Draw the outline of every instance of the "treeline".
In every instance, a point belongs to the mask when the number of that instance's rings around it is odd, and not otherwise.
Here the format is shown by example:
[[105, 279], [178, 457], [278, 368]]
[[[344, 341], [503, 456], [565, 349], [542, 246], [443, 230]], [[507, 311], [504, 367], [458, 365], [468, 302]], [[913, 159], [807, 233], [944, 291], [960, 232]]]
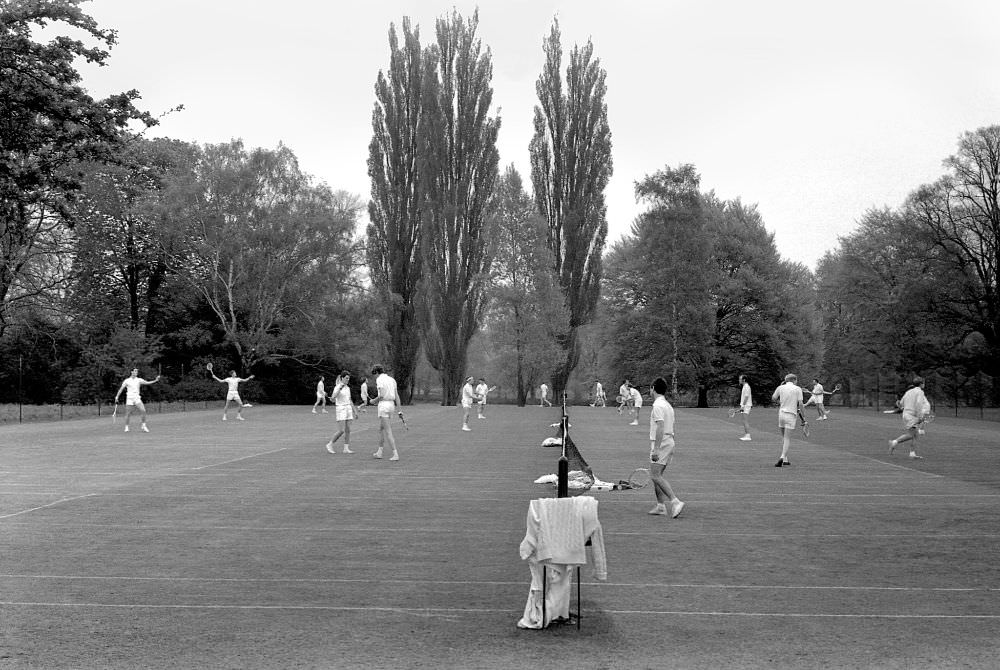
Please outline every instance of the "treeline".
[[[137, 108], [135, 91], [97, 101], [89, 96], [72, 64], [79, 57], [103, 64], [116, 37], [79, 11], [77, 0], [7, 4], [0, 14], [0, 402], [92, 402], [110, 397], [130, 368], [165, 376], [157, 397], [196, 400], [219, 394], [204, 372], [205, 363], [256, 375], [254, 398], [264, 402], [303, 402], [319, 377], [347, 368], [359, 378], [376, 359], [391, 368], [406, 402], [430, 396], [453, 405], [465, 375], [486, 376], [506, 399], [525, 404], [542, 381], [581, 400], [599, 379], [611, 390], [626, 376], [645, 387], [658, 375], [669, 379], [676, 400], [702, 405], [730, 400], [738, 373], [749, 374], [762, 397], [789, 370], [847, 384], [866, 375], [946, 374], [957, 385], [977, 372], [996, 373], [997, 351], [998, 129], [989, 127], [964, 136], [941, 181], [918, 189], [899, 211], [873, 210], [814, 273], [781, 257], [756, 208], [702, 191], [695, 166], [666, 167], [635, 182], [641, 208], [628, 235], [608, 247], [604, 192], [613, 169], [604, 72], [590, 42], [564, 53], [557, 21], [542, 45], [546, 61], [537, 80], [529, 184], [512, 166], [502, 170], [495, 140], [502, 120], [493, 112], [492, 53], [477, 38], [478, 16], [444, 15], [426, 45], [408, 19], [389, 27], [389, 65], [375, 77], [366, 230], [362, 197], [336, 190], [302, 172], [290, 148], [249, 148], [239, 141], [206, 145], [146, 137], [158, 120]], [[32, 29], [44, 22], [71, 25], [89, 35], [96, 47], [62, 37], [36, 43]]]

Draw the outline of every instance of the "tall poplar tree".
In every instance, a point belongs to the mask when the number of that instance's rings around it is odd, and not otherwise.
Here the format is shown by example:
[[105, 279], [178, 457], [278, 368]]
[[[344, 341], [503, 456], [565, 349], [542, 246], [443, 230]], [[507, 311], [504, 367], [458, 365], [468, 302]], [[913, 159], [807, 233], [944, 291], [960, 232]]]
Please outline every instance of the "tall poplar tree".
[[553, 374], [553, 386], [557, 394], [562, 390], [579, 359], [580, 352], [577, 331], [593, 318], [599, 296], [603, 253], [607, 232], [606, 209], [604, 191], [612, 174], [611, 135], [607, 117], [605, 71], [593, 56], [593, 45], [589, 40], [583, 48], [576, 47], [571, 51], [564, 92], [561, 68], [562, 51], [559, 27], [556, 20], [543, 46], [547, 61], [535, 86], [539, 101], [534, 114], [534, 136], [530, 143], [531, 175], [538, 210], [548, 223], [547, 240], [570, 314], [570, 329], [562, 342], [566, 360]]
[[404, 17], [402, 24], [403, 44], [399, 43], [394, 25], [389, 26], [390, 64], [387, 74], [380, 71], [375, 86], [376, 100], [372, 118], [373, 134], [369, 147], [368, 172], [372, 184], [367, 235], [367, 259], [373, 284], [385, 307], [384, 322], [388, 337], [388, 365], [396, 380], [403, 403], [410, 403], [420, 345], [420, 332], [417, 326], [416, 303], [422, 268], [420, 249], [422, 198], [419, 161], [419, 134], [423, 118], [422, 97], [424, 74], [423, 54], [419, 41], [419, 30], [412, 30], [409, 19]]
[[444, 405], [454, 404], [460, 392], [469, 341], [477, 330], [484, 313], [491, 258], [492, 221], [486, 210], [497, 182], [499, 158], [496, 143], [500, 120], [489, 113], [492, 101], [492, 57], [489, 49], [483, 50], [477, 34], [478, 11], [467, 21], [455, 10], [449, 17], [438, 19], [436, 26], [437, 42], [425, 50], [425, 71], [421, 144], [425, 161], [422, 186], [425, 204], [421, 244], [424, 273], [420, 320], [424, 330], [424, 349], [429, 362], [440, 373]]

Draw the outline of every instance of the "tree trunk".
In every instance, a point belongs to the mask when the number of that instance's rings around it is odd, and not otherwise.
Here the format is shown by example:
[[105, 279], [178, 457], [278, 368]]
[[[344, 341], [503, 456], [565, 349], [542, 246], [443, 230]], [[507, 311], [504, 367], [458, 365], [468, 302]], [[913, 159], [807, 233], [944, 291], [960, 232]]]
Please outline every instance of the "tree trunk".
[[698, 387], [697, 408], [708, 408], [708, 387], [704, 385], [699, 385]]

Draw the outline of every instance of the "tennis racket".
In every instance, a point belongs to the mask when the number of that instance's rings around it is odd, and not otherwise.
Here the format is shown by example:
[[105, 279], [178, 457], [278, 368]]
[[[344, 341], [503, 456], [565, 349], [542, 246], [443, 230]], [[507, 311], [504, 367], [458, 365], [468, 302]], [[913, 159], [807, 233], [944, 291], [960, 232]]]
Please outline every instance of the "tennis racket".
[[113, 424], [116, 424], [118, 407], [118, 402], [116, 401], [114, 405], [114, 408], [112, 418]]
[[650, 481], [650, 471], [646, 468], [636, 468], [631, 474], [628, 479], [628, 482], [631, 487], [637, 489], [645, 487]]
[[801, 410], [798, 411], [798, 416], [802, 424], [802, 430], [804, 437], [808, 438], [810, 435], [810, 430], [809, 425], [804, 416]]
[[729, 418], [733, 418], [737, 415], [742, 413], [742, 408], [740, 407], [736, 407], [734, 408], [730, 408], [728, 414], [729, 414]]
[[404, 417], [403, 412], [399, 411], [401, 412], [398, 412], [398, 416], [402, 423], [405, 429], [408, 430], [408, 425]]
[[207, 363], [206, 364], [206, 369], [210, 374], [213, 373], [213, 363], [209, 362]]
[[840, 384], [838, 384], [840, 383], [836, 384], [831, 392], [830, 391], [831, 395], [839, 392], [842, 388]]

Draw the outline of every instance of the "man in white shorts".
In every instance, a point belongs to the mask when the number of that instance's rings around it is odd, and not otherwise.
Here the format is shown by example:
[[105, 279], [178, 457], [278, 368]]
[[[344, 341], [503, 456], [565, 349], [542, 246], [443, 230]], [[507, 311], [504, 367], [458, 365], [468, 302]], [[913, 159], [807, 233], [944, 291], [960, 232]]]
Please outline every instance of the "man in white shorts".
[[325, 392], [325, 386], [324, 382], [325, 378], [321, 375], [316, 387], [316, 399], [311, 413], [317, 413], [317, 407], [321, 405], [322, 413], [328, 413], [325, 408], [326, 406], [327, 396]]
[[676, 497], [669, 483], [664, 476], [665, 469], [670, 462], [675, 445], [674, 438], [674, 410], [665, 397], [667, 381], [661, 377], [654, 381], [651, 391], [654, 399], [651, 409], [649, 438], [650, 442], [650, 478], [653, 485], [657, 503], [648, 513], [654, 515], [667, 515], [666, 504], [670, 502], [670, 514], [672, 518], [678, 518], [685, 504]]
[[487, 402], [487, 395], [491, 390], [487, 385], [485, 378], [479, 378], [477, 385], [475, 389], [476, 399], [478, 403], [478, 419], [485, 419], [485, 409]]
[[797, 375], [788, 373], [785, 377], [785, 382], [776, 388], [772, 395], [772, 401], [779, 403], [778, 418], [778, 423], [782, 436], [782, 452], [774, 467], [790, 466], [787, 456], [791, 437], [791, 432], [795, 429], [798, 416], [803, 407], [803, 395], [802, 390], [797, 384]]
[[904, 432], [898, 437], [889, 442], [889, 454], [893, 453], [896, 446], [902, 443], [911, 442], [909, 457], [913, 459], [923, 459], [916, 452], [917, 438], [919, 434], [923, 419], [931, 413], [931, 406], [923, 390], [924, 379], [917, 375], [913, 380], [912, 386], [907, 390], [897, 404], [902, 412], [902, 417]]
[[631, 396], [630, 389], [631, 387], [630, 382], [627, 378], [619, 388], [618, 397], [618, 412], [620, 416], [624, 408], [629, 406], [631, 402]]
[[476, 394], [473, 385], [474, 377], [470, 376], [466, 379], [461, 392], [461, 405], [463, 409], [463, 418], [462, 431], [471, 431], [468, 422], [472, 406], [476, 399]]
[[630, 394], [630, 405], [631, 403], [630, 413], [633, 417], [633, 421], [629, 425], [639, 425], [639, 418], [640, 412], [643, 402], [641, 392], [635, 386], [630, 386], [629, 392]]
[[355, 409], [351, 399], [350, 386], [350, 374], [345, 369], [337, 378], [335, 387], [330, 396], [335, 406], [335, 419], [340, 425], [340, 429], [333, 436], [326, 446], [327, 451], [332, 454], [337, 453], [334, 445], [340, 437], [344, 437], [343, 453], [348, 454], [355, 453], [349, 448], [350, 438], [350, 423], [355, 417]]
[[392, 450], [390, 461], [399, 461], [399, 456], [390, 421], [394, 410], [402, 417], [402, 412], [397, 408], [401, 407], [396, 381], [385, 373], [382, 365], [376, 365], [371, 369], [371, 374], [376, 377], [375, 382], [378, 396], [373, 400], [377, 407], [377, 412], [380, 422], [378, 450], [372, 454], [374, 458], [379, 459], [383, 458], [383, 446], [387, 441]]
[[817, 421], [825, 420], [828, 418], [824, 405], [824, 397], [826, 393], [822, 385], [819, 380], [814, 378], [810, 398], [804, 404], [804, 406], [815, 405], [818, 413], [818, 417]]
[[751, 441], [749, 421], [752, 405], [752, 393], [750, 385], [745, 375], [739, 375], [739, 382], [741, 386], [740, 408], [740, 412], [744, 429], [744, 435], [739, 439], [743, 441]]
[[243, 421], [242, 413], [243, 403], [238, 392], [238, 387], [241, 382], [246, 382], [253, 379], [255, 375], [251, 375], [247, 378], [239, 378], [234, 370], [231, 370], [229, 378], [221, 379], [211, 373], [212, 377], [217, 381], [227, 385], [227, 393], [222, 420], [226, 422], [230, 403], [232, 402], [236, 403], [237, 408], [237, 419]]
[[151, 381], [138, 377], [138, 369], [134, 368], [131, 372], [130, 376], [123, 381], [115, 397], [115, 404], [119, 403], [119, 398], [123, 390], [126, 390], [125, 423], [124, 432], [129, 432], [129, 419], [133, 410], [139, 410], [141, 418], [141, 430], [144, 432], [149, 432], [146, 422], [146, 410], [141, 399], [140, 390], [142, 386], [156, 383], [160, 378], [159, 374]]
[[540, 406], [545, 407], [545, 406], [552, 407], [552, 403], [548, 400], [549, 386], [545, 383], [540, 384]]

